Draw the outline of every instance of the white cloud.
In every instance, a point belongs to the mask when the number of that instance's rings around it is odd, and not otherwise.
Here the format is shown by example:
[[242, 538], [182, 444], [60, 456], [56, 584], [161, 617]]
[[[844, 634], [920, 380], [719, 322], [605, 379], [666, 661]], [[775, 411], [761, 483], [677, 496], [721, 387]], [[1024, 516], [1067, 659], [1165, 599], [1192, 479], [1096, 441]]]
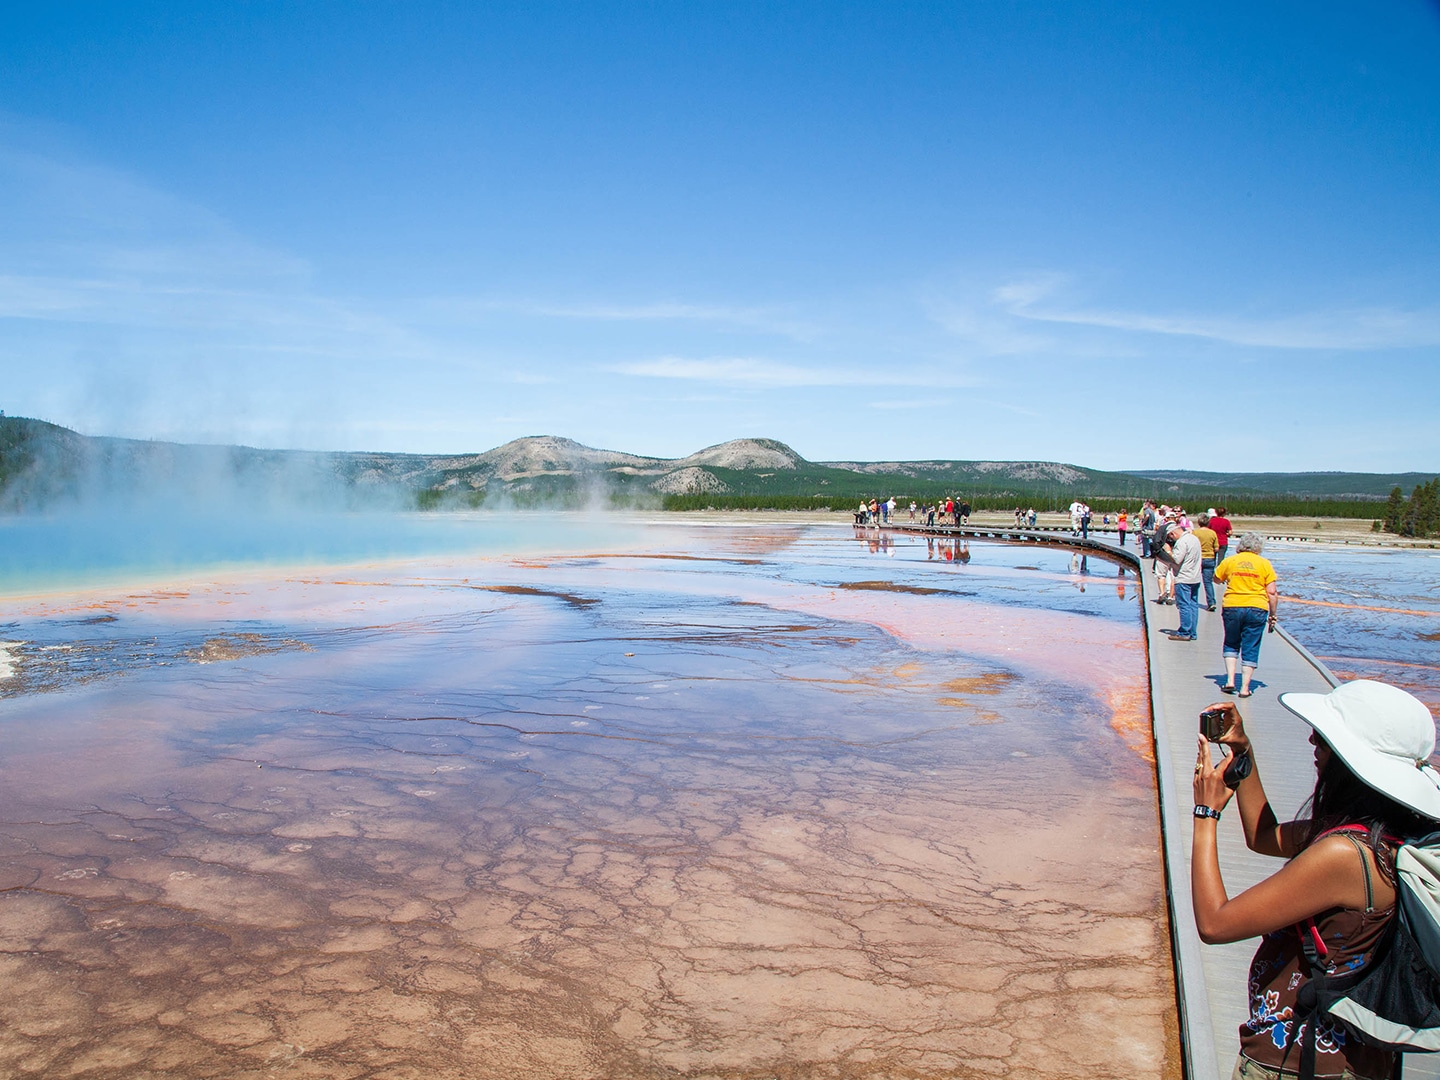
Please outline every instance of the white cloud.
[[948, 407], [952, 402], [948, 399], [919, 399], [917, 400], [877, 400], [867, 402], [868, 407], [880, 410], [909, 410]]
[[1068, 305], [1056, 297], [1069, 279], [1060, 274], [1047, 274], [1008, 283], [993, 290], [991, 297], [996, 309], [1029, 323], [1062, 324], [1094, 327], [1125, 332], [1191, 337], [1242, 346], [1303, 350], [1359, 350], [1422, 347], [1440, 344], [1440, 308], [1361, 307], [1264, 317], [1181, 313], [1150, 313]]
[[751, 357], [695, 359], [670, 356], [656, 359], [623, 363], [609, 369], [622, 374], [644, 377], [709, 382], [735, 386], [762, 387], [819, 387], [900, 386], [951, 387], [973, 385], [974, 380], [958, 372], [905, 372], [891, 368], [868, 370], [850, 368], [808, 367]]
[[801, 341], [812, 341], [826, 332], [822, 324], [804, 319], [781, 307], [772, 307], [663, 301], [631, 304], [608, 302], [563, 303], [521, 298], [449, 298], [439, 297], [420, 302], [423, 309], [460, 319], [483, 317], [498, 313], [545, 319], [608, 322], [683, 322], [712, 324], [777, 335]]
[[107, 351], [145, 355], [148, 365], [183, 369], [188, 378], [202, 378], [202, 370], [240, 363], [300, 365], [307, 363], [398, 361], [473, 368], [473, 357], [373, 308], [314, 289], [310, 265], [292, 253], [253, 241], [212, 211], [149, 185], [138, 177], [47, 148], [34, 150], [35, 134], [17, 124], [0, 121], [0, 320], [12, 320], [12, 334], [45, 335], [58, 352], [75, 355], [83, 342], [101, 339], [116, 343]]

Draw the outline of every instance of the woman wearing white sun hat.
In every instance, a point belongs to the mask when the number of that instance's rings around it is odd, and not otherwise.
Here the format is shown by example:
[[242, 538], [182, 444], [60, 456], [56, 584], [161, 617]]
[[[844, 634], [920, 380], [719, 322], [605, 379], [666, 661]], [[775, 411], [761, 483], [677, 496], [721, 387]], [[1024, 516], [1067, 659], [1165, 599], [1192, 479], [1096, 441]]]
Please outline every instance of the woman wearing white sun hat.
[[[1266, 1080], [1297, 1075], [1308, 1019], [1297, 1015], [1297, 997], [1308, 976], [1298, 925], [1312, 918], [1325, 947], [1329, 970], [1357, 970], [1368, 964], [1383, 941], [1395, 909], [1395, 852], [1397, 841], [1440, 829], [1440, 774], [1427, 763], [1435, 748], [1435, 723], [1427, 707], [1412, 695], [1386, 684], [1362, 680], [1344, 684], [1328, 694], [1283, 693], [1281, 703], [1311, 726], [1317, 775], [1314, 791], [1301, 819], [1279, 824], [1268, 803], [1238, 711], [1223, 701], [1209, 707], [1223, 712], [1222, 762], [1212, 765], [1210, 743], [1201, 735], [1194, 778], [1195, 820], [1192, 853], [1192, 893], [1197, 929], [1205, 943], [1224, 943], [1264, 934], [1249, 976], [1250, 1016], [1240, 1029], [1240, 1055], [1231, 1079]], [[1216, 838], [1219, 817], [1234, 788], [1249, 849], [1289, 860], [1280, 871], [1232, 899], [1227, 897], [1219, 866]], [[1341, 1024], [1322, 1018], [1315, 1027], [1315, 1076], [1384, 1080], [1392, 1075], [1394, 1055], [1356, 1041]], [[1337, 826], [1364, 826], [1336, 833]]]

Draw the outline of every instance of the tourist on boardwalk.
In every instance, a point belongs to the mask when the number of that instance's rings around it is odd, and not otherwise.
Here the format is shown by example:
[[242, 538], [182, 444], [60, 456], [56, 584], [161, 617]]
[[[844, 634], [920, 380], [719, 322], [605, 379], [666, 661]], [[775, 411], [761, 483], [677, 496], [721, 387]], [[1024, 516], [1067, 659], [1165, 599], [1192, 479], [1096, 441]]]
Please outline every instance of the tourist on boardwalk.
[[1121, 509], [1117, 518], [1118, 543], [1121, 548], [1125, 546], [1128, 523], [1128, 513], [1126, 509]]
[[[1361, 680], [1344, 684], [1328, 694], [1286, 693], [1279, 701], [1310, 726], [1317, 777], [1309, 803], [1299, 819], [1281, 824], [1269, 805], [1238, 710], [1227, 702], [1210, 707], [1220, 712], [1222, 760], [1212, 765], [1211, 743], [1200, 736], [1193, 788], [1195, 811], [1191, 864], [1192, 900], [1199, 937], [1212, 945], [1264, 935], [1248, 972], [1249, 1017], [1239, 1028], [1239, 1058], [1232, 1076], [1245, 1080], [1298, 1075], [1304, 1058], [1314, 1053], [1314, 1076], [1382, 1080], [1394, 1076], [1394, 1054], [1364, 1043], [1337, 1022], [1307, 1014], [1305, 993], [1312, 971], [1301, 936], [1319, 937], [1327, 973], [1363, 971], [1384, 944], [1396, 909], [1396, 842], [1429, 834], [1440, 817], [1440, 774], [1425, 762], [1435, 749], [1435, 722], [1426, 706], [1408, 693], [1382, 683]], [[1246, 844], [1252, 851], [1289, 860], [1277, 873], [1230, 899], [1219, 867], [1217, 824], [1235, 788]]]
[[1214, 570], [1217, 564], [1218, 536], [1208, 525], [1209, 515], [1202, 513], [1197, 517], [1197, 526], [1192, 531], [1200, 542], [1202, 554], [1201, 571], [1206, 599], [1207, 611], [1216, 611], [1214, 581]]
[[1184, 531], [1177, 522], [1166, 526], [1164, 536], [1170, 546], [1161, 546], [1156, 560], [1169, 563], [1174, 571], [1174, 596], [1181, 624], [1171, 635], [1171, 641], [1196, 641], [1198, 625], [1198, 593], [1202, 578], [1201, 572], [1202, 552], [1200, 542], [1193, 533]]
[[968, 520], [971, 513], [971, 506], [967, 500], [961, 502], [958, 512], [959, 516], [959, 524], [968, 525]]
[[[1221, 610], [1224, 627], [1224, 659], [1226, 667], [1226, 681], [1220, 689], [1243, 697], [1251, 697], [1251, 682], [1257, 665], [1262, 639], [1267, 627], [1272, 632], [1277, 624], [1278, 610], [1277, 576], [1271, 563], [1262, 556], [1263, 540], [1257, 533], [1247, 532], [1240, 537], [1235, 555], [1225, 558], [1215, 569], [1215, 580], [1227, 585]], [[1235, 682], [1237, 663], [1241, 671], [1241, 682], [1238, 687]]]
[[1088, 540], [1088, 530], [1090, 526], [1092, 518], [1091, 508], [1085, 503], [1081, 501], [1080, 508], [1080, 523], [1081, 537]]
[[[1168, 562], [1156, 557], [1152, 563], [1152, 568], [1155, 576], [1157, 595], [1153, 602], [1164, 605], [1171, 605], [1175, 604], [1174, 595], [1174, 568]], [[1151, 556], [1158, 556], [1162, 548], [1158, 536], [1151, 542]]]
[[1037, 523], [1037, 512], [1033, 507], [1028, 509], [1027, 519], [1029, 527], [1034, 528]]
[[1152, 559], [1152, 570], [1155, 576], [1157, 595], [1153, 602], [1159, 604], [1174, 604], [1174, 567], [1171, 561], [1164, 556], [1168, 553], [1166, 548], [1168, 528], [1168, 523], [1161, 521], [1149, 544], [1149, 554]]
[[1158, 521], [1154, 501], [1146, 500], [1142, 508], [1139, 524], [1141, 555], [1143, 559], [1152, 557], [1154, 536]]
[[1209, 527], [1216, 532], [1218, 544], [1217, 553], [1217, 564], [1228, 556], [1229, 538], [1233, 528], [1232, 524], [1226, 516], [1226, 510], [1223, 506], [1215, 510], [1209, 511]]

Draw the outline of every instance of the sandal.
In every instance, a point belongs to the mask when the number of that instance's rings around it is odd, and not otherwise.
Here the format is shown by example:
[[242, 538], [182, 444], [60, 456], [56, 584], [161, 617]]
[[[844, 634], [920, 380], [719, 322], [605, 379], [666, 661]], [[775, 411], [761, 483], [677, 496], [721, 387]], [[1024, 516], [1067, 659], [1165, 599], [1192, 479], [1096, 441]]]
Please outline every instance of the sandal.
[[1249, 690], [1242, 690], [1237, 692], [1237, 696], [1243, 698], [1248, 698], [1253, 696], [1253, 691]]
[[1220, 689], [1223, 693], [1232, 695], [1237, 694], [1237, 687], [1232, 684], [1221, 684]]

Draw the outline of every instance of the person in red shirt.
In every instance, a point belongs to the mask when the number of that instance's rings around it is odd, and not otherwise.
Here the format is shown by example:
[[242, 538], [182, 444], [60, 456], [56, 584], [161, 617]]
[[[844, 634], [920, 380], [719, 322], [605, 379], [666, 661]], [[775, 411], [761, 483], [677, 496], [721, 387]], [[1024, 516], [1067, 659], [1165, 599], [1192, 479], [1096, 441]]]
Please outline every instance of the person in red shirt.
[[1226, 508], [1220, 507], [1214, 510], [1209, 511], [1209, 518], [1208, 527], [1216, 533], [1217, 543], [1216, 563], [1223, 561], [1226, 556], [1228, 548], [1228, 538], [1234, 527], [1226, 516]]

